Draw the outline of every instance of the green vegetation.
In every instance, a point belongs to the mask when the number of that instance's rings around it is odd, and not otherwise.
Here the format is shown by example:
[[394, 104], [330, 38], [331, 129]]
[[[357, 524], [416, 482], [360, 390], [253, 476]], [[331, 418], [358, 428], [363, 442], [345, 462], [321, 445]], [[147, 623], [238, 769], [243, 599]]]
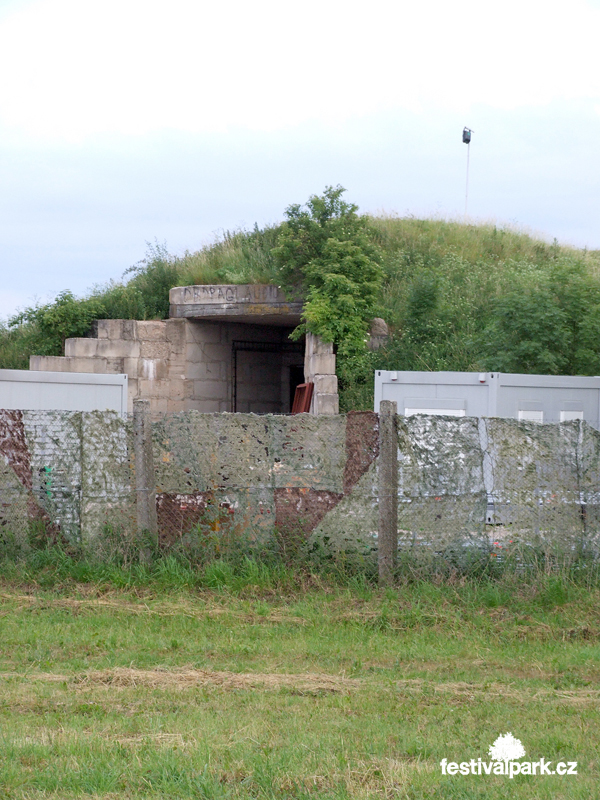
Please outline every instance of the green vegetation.
[[[0, 763], [0, 795], [8, 800], [150, 798], [256, 798], [260, 800], [402, 798], [518, 798], [586, 800], [596, 795], [600, 772], [599, 726], [600, 589], [562, 574], [524, 577], [506, 573], [498, 582], [455, 579], [438, 582], [406, 581], [396, 589], [376, 590], [358, 576], [344, 580], [247, 561], [235, 568], [214, 562], [212, 572], [197, 572], [168, 557], [149, 567], [111, 567], [69, 560], [58, 550], [47, 550], [21, 562], [0, 564], [0, 733], [3, 757]], [[523, 742], [527, 760], [578, 761], [578, 776], [562, 777], [442, 776], [439, 761], [488, 760], [488, 747], [507, 730]]]
[[293, 339], [309, 331], [337, 344], [337, 369], [342, 387], [352, 386], [371, 373], [371, 358], [366, 345], [371, 321], [378, 311], [383, 286], [382, 253], [374, 242], [374, 233], [367, 218], [357, 216], [357, 207], [340, 200], [344, 189], [328, 187], [322, 197], [312, 196], [304, 209], [296, 204], [288, 209], [278, 237], [278, 245], [273, 251], [281, 278], [288, 291], [293, 292], [295, 286], [301, 286], [305, 297], [304, 322], [294, 331]]
[[[338, 349], [342, 410], [372, 407], [372, 375], [374, 369], [459, 370], [490, 370], [558, 374], [600, 374], [600, 253], [546, 243], [527, 234], [491, 225], [468, 225], [450, 221], [358, 216], [356, 207], [341, 200], [343, 189], [327, 188], [322, 196], [312, 196], [305, 206], [291, 205], [281, 225], [226, 234], [197, 252], [175, 257], [159, 246], [151, 247], [145, 260], [125, 274], [126, 281], [95, 288], [88, 297], [78, 300], [65, 291], [53, 303], [28, 309], [0, 327], [0, 367], [27, 368], [29, 354], [61, 354], [65, 337], [86, 335], [94, 318], [160, 318], [168, 316], [168, 290], [173, 284], [271, 282], [290, 288], [301, 286], [307, 299], [305, 327], [334, 341]], [[364, 342], [371, 316], [383, 316], [392, 331], [387, 348], [370, 354]]]

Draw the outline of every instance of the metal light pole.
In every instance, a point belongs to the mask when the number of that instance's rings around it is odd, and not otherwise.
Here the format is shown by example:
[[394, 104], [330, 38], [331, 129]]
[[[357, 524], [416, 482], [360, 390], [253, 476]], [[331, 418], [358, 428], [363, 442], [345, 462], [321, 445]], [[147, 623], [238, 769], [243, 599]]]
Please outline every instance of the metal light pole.
[[462, 142], [467, 144], [468, 149], [467, 152], [467, 163], [466, 182], [465, 205], [464, 220], [466, 224], [467, 217], [468, 197], [469, 170], [470, 148], [471, 136], [473, 132], [470, 128], [464, 127], [462, 134]]

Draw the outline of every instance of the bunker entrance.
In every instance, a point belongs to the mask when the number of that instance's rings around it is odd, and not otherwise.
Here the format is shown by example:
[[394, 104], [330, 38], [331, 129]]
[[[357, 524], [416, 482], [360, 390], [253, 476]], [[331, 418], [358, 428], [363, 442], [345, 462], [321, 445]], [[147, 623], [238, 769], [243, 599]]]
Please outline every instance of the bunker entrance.
[[290, 413], [296, 386], [304, 381], [304, 343], [247, 341], [233, 340], [232, 345], [232, 411], [246, 413]]

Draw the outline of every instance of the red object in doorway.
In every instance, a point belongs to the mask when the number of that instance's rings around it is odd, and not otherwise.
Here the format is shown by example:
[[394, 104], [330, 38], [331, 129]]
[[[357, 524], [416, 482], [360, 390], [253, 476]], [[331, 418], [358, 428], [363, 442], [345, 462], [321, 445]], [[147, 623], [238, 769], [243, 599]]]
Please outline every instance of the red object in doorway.
[[305, 383], [297, 385], [295, 392], [291, 413], [293, 414], [309, 412], [313, 393], [314, 383]]

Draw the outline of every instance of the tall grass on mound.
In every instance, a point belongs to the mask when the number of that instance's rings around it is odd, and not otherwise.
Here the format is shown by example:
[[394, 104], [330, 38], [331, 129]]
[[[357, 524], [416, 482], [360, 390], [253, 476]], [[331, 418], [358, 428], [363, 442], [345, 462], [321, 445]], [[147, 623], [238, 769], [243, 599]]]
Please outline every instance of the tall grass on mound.
[[[487, 370], [530, 373], [588, 375], [600, 374], [600, 253], [552, 244], [510, 227], [441, 220], [358, 215], [356, 206], [341, 200], [342, 188], [327, 188], [322, 196], [312, 195], [305, 206], [289, 205], [284, 223], [246, 231], [225, 232], [203, 248], [174, 257], [161, 245], [150, 246], [146, 258], [124, 274], [123, 281], [94, 288], [86, 297], [77, 299], [68, 290], [49, 303], [27, 309], [0, 326], [0, 368], [27, 368], [30, 354], [61, 355], [65, 338], [88, 335], [94, 319], [113, 318], [156, 319], [168, 317], [168, 293], [171, 286], [208, 283], [301, 283], [307, 298], [306, 328], [336, 342], [340, 376], [340, 404], [342, 411], [373, 408], [373, 370]], [[373, 314], [384, 316], [392, 332], [387, 347], [373, 354], [363, 348], [369, 319]]]
[[600, 307], [599, 254], [539, 242], [525, 234], [490, 226], [467, 226], [449, 222], [391, 219], [373, 220], [373, 226], [379, 233], [386, 256], [387, 288], [384, 298], [387, 318], [395, 332], [388, 354], [399, 369], [479, 369], [548, 374], [596, 374], [600, 368], [600, 352], [595, 338], [600, 330]]
[[386, 214], [379, 216], [370, 216], [370, 221], [377, 234], [377, 241], [386, 253], [408, 249], [423, 256], [434, 257], [450, 252], [455, 252], [467, 261], [476, 262], [480, 257], [489, 262], [525, 261], [542, 265], [558, 258], [573, 256], [585, 260], [592, 272], [597, 275], [600, 268], [600, 251], [589, 251], [566, 245], [560, 245], [556, 239], [551, 243], [525, 230], [514, 226], [482, 222], [476, 223], [437, 218], [419, 219], [412, 216], [402, 217]]
[[280, 283], [279, 271], [272, 251], [278, 242], [279, 226], [266, 226], [263, 230], [255, 226], [252, 231], [226, 231], [210, 245], [194, 252], [187, 252], [177, 260], [181, 285], [189, 285], [219, 283], [234, 284], [257, 283], [261, 284]]

